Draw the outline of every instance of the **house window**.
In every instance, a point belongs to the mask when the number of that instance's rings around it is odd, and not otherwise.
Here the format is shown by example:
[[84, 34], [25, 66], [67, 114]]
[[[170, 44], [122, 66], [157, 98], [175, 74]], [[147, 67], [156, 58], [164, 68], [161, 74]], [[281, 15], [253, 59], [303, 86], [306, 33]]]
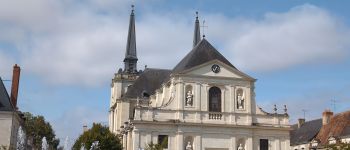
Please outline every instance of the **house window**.
[[168, 147], [168, 135], [158, 135], [158, 145], [159, 143], [161, 147], [167, 149]]
[[220, 88], [216, 87], [211, 87], [209, 90], [209, 111], [214, 112], [221, 112], [221, 92]]
[[268, 143], [268, 139], [260, 139], [260, 150], [268, 150], [268, 145], [269, 147]]

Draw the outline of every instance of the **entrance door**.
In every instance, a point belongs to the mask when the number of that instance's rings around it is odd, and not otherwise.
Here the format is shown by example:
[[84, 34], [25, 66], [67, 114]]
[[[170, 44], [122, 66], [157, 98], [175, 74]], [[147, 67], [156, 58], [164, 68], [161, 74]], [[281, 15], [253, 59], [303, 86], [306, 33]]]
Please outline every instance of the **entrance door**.
[[260, 150], [268, 150], [268, 139], [260, 139]]

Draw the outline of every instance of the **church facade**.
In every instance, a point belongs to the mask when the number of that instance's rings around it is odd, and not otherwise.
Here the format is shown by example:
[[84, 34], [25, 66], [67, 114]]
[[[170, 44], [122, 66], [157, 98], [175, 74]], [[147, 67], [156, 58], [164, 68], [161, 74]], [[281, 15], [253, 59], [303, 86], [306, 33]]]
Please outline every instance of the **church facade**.
[[198, 16], [196, 17], [192, 50], [171, 70], [147, 68], [142, 71], [137, 71], [136, 39], [134, 10], [131, 11], [126, 53], [124, 63], [124, 69], [119, 69], [112, 80], [109, 116], [109, 129], [122, 137], [124, 149], [133, 150], [145, 149], [150, 143], [163, 145], [164, 149], [175, 150], [283, 150], [290, 149], [289, 134], [289, 117], [285, 106], [284, 112], [279, 114], [276, 107], [272, 113], [265, 112], [257, 106], [255, 98], [255, 79], [240, 71], [212, 46], [205, 38], [200, 36]]

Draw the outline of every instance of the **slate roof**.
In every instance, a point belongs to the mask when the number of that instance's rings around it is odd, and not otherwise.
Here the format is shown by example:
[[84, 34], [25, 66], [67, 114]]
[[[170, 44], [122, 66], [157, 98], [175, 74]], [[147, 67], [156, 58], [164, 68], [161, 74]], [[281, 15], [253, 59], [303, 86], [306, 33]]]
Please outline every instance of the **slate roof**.
[[11, 103], [10, 98], [4, 85], [0, 76], [0, 111], [12, 111], [14, 110]]
[[144, 71], [134, 83], [134, 84], [129, 87], [127, 91], [123, 97], [126, 98], [135, 98], [139, 97], [142, 98], [143, 94], [143, 92], [145, 92], [150, 95], [153, 95], [155, 92], [155, 90], [159, 89], [163, 83], [169, 80], [171, 72], [171, 70], [161, 69], [146, 68]]
[[212, 46], [207, 40], [203, 38], [184, 58], [174, 67], [173, 72], [174, 73], [180, 73], [183, 71], [202, 64], [216, 59], [236, 69], [229, 61]]
[[343, 112], [336, 115], [331, 118], [330, 122], [322, 127], [316, 138], [319, 140], [320, 140], [321, 145], [323, 145], [327, 144], [328, 140], [328, 138], [332, 136], [335, 137], [346, 136], [346, 133], [349, 133], [350, 127], [350, 111], [345, 111], [347, 112]]
[[290, 131], [290, 145], [296, 145], [308, 143], [317, 135], [320, 130], [322, 126], [322, 119], [315, 119], [317, 120], [312, 120], [304, 123], [300, 128], [298, 128], [298, 124], [292, 125], [291, 128], [294, 129]]

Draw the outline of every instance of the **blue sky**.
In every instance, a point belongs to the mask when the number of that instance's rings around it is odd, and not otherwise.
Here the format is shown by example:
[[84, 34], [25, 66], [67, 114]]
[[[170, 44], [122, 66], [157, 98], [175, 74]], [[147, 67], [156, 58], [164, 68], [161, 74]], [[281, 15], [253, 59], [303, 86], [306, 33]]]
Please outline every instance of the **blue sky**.
[[[306, 120], [318, 118], [326, 107], [334, 110], [330, 100], [336, 99], [336, 112], [350, 110], [350, 82], [347, 78], [350, 74], [349, 70], [350, 62], [350, 14], [348, 10], [349, 1], [303, 1], [299, 0], [283, 1], [278, 0], [234, 1], [228, 0], [224, 1], [204, 0], [190, 1], [136, 0], [136, 21], [137, 47], [140, 70], [146, 65], [150, 67], [171, 69], [191, 50], [195, 12], [199, 10], [199, 17], [206, 20], [205, 34], [208, 40], [238, 68], [257, 79], [255, 92], [257, 104], [267, 111], [271, 111], [275, 103], [282, 112], [282, 106], [287, 103], [292, 123], [303, 116], [302, 109], [306, 109]], [[11, 79], [12, 65], [17, 62], [22, 68], [20, 87], [19, 105], [20, 111], [28, 111], [38, 115], [43, 115], [52, 125], [63, 142], [66, 136], [71, 137], [71, 142], [81, 133], [83, 124], [91, 125], [92, 122], [107, 122], [110, 91], [110, 82], [113, 75], [123, 64], [131, 1], [105, 0], [30, 0], [26, 1], [14, 0], [1, 1], [0, 10], [0, 76], [5, 79]], [[9, 89], [11, 83], [5, 82]]]

